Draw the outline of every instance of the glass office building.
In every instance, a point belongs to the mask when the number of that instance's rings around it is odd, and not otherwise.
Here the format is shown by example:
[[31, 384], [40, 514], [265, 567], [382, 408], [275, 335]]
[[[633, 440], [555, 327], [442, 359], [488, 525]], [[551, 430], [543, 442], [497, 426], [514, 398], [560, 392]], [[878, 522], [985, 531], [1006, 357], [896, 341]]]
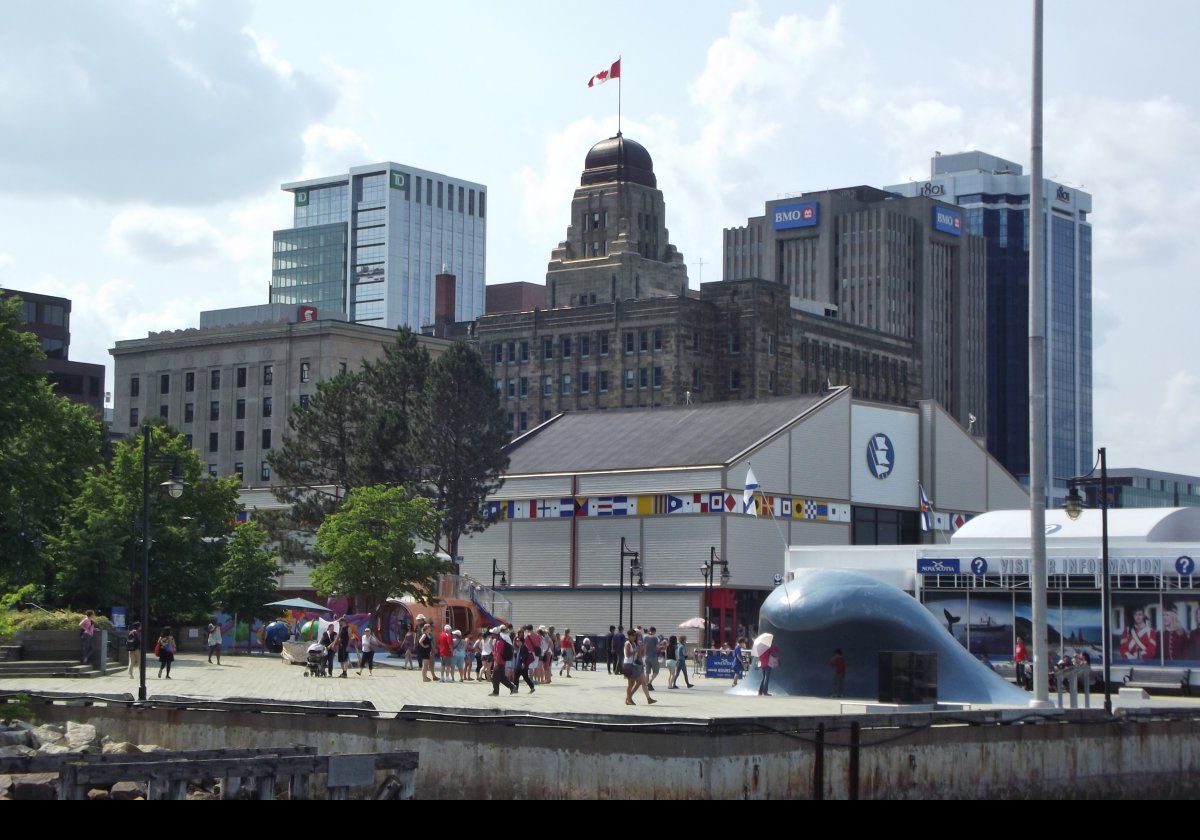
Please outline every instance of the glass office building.
[[[1030, 180], [1019, 164], [977, 151], [933, 157], [930, 180], [886, 187], [903, 196], [927, 196], [965, 207], [967, 231], [987, 238], [987, 447], [1014, 475], [1027, 484], [1029, 471], [1028, 378], [1028, 275]], [[1066, 478], [1088, 472], [1093, 465], [1091, 239], [1091, 195], [1045, 179], [1042, 185], [1046, 218], [1047, 482], [1051, 504], [1058, 505], [1066, 498]]]
[[485, 186], [391, 162], [352, 168], [348, 174], [285, 184], [281, 188], [293, 195], [294, 227], [274, 232], [270, 302], [336, 307], [351, 321], [393, 328], [408, 326], [416, 330], [434, 322], [434, 275], [445, 272], [456, 276], [455, 320], [471, 320], [484, 313], [487, 199]]

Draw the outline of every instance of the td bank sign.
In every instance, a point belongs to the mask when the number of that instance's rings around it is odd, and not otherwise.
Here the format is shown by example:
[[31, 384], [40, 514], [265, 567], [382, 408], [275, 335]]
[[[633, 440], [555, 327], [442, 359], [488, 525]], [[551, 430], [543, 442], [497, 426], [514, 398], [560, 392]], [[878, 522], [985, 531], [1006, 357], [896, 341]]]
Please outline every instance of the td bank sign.
[[394, 170], [389, 170], [389, 185], [392, 189], [403, 190], [408, 190], [408, 174]]

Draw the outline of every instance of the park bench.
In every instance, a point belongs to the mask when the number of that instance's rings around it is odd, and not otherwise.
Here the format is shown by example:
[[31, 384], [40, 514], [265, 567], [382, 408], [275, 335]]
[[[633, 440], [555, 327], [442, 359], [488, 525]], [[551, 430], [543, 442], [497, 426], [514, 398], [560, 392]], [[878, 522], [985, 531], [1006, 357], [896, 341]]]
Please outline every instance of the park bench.
[[1164, 691], [1172, 691], [1177, 690], [1186, 695], [1190, 695], [1190, 669], [1182, 668], [1142, 668], [1134, 667], [1124, 679], [1125, 687], [1140, 688], [1149, 691], [1157, 690]]

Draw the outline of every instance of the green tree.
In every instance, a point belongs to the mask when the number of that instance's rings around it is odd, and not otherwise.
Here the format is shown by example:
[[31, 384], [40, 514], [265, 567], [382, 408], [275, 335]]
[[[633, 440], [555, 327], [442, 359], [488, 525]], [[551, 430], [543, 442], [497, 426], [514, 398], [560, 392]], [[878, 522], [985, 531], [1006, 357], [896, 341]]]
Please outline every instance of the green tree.
[[218, 583], [214, 593], [217, 602], [235, 616], [235, 629], [239, 620], [253, 621], [268, 614], [268, 608], [263, 606], [273, 599], [279, 587], [280, 568], [275, 556], [267, 547], [268, 535], [261, 527], [253, 523], [244, 523], [237, 526], [226, 544], [226, 555], [219, 570]]
[[354, 594], [371, 609], [389, 597], [410, 595], [426, 597], [436, 592], [437, 575], [447, 567], [430, 552], [418, 549], [418, 543], [431, 541], [437, 529], [438, 518], [425, 498], [411, 496], [403, 487], [368, 486], [355, 489], [348, 494], [341, 508], [327, 518], [318, 529], [315, 548], [323, 560], [312, 574], [313, 586], [320, 595]]
[[49, 383], [32, 369], [32, 362], [43, 357], [37, 337], [23, 330], [24, 321], [18, 297], [0, 301], [0, 588], [13, 588], [32, 581], [49, 584], [54, 574], [47, 566], [44, 549], [47, 534], [56, 528], [68, 503], [74, 498], [89, 469], [99, 462], [103, 434], [102, 425], [89, 407], [55, 396]]
[[365, 405], [364, 442], [370, 455], [363, 472], [371, 484], [412, 487], [421, 477], [421, 407], [431, 366], [430, 355], [410, 328], [404, 327], [398, 331], [396, 341], [385, 349], [383, 357], [377, 361], [364, 363], [362, 372], [366, 400]]
[[427, 465], [424, 485], [439, 515], [439, 533], [449, 554], [455, 557], [461, 535], [482, 530], [487, 524], [483, 511], [486, 496], [501, 487], [509, 461], [506, 448], [511, 432], [489, 372], [478, 351], [462, 342], [457, 342], [434, 361], [427, 384], [424, 402], [422, 451]]
[[[207, 477], [199, 458], [183, 436], [160, 419], [152, 419], [150, 483], [150, 620], [152, 624], [203, 620], [209, 612], [225, 551], [223, 539], [230, 531], [238, 509], [237, 495], [240, 483], [236, 477], [214, 479]], [[49, 540], [46, 549], [56, 568], [55, 599], [58, 603], [101, 610], [130, 600], [131, 583], [140, 577], [143, 470], [141, 434], [128, 436], [116, 446], [111, 463], [88, 476], [58, 530]], [[170, 476], [172, 459], [176, 461], [186, 486], [180, 499], [172, 499], [159, 488]], [[140, 597], [131, 606], [135, 613]]]

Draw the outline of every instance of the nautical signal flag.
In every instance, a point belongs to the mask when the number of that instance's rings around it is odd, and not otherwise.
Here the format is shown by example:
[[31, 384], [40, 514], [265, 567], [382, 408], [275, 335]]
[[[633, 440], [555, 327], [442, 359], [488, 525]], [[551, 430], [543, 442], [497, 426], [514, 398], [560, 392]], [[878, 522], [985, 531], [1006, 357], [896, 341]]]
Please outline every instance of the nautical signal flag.
[[918, 480], [919, 506], [922, 531], [929, 532], [933, 527], [933, 516], [934, 512], [932, 503], [928, 498], [920, 482]]
[[599, 72], [590, 78], [587, 86], [590, 88], [603, 83], [611, 79], [620, 79], [620, 68], [621, 60], [617, 59], [608, 69]]
[[752, 516], [757, 517], [758, 513], [757, 507], [754, 502], [755, 496], [759, 489], [758, 481], [753, 472], [752, 468], [748, 468], [743, 496], [743, 512]]

